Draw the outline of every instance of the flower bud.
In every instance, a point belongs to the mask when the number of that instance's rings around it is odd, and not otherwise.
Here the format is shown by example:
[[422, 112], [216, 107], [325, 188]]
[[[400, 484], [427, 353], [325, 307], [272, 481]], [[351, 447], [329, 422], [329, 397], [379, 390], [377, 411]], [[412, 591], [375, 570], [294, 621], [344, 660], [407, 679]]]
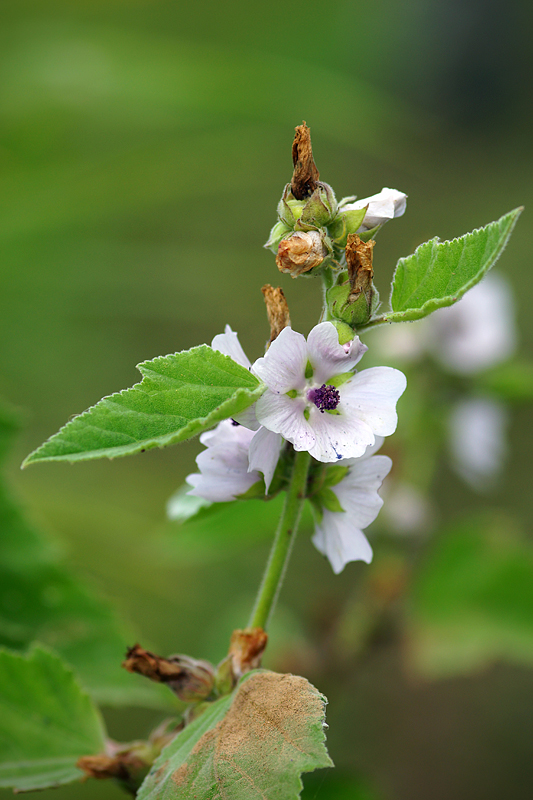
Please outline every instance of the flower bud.
[[308, 232], [300, 231], [294, 233], [280, 242], [276, 259], [278, 268], [281, 272], [290, 273], [294, 278], [322, 264], [329, 252], [325, 244], [323, 235], [318, 231], [312, 230]]
[[333, 286], [327, 291], [326, 298], [329, 311], [335, 318], [341, 322], [354, 327], [366, 324], [369, 320], [376, 308], [379, 302], [379, 294], [373, 285], [368, 293], [362, 292], [354, 298], [350, 285], [347, 281], [345, 284]]
[[[349, 233], [363, 233], [379, 227], [389, 220], [404, 215], [407, 195], [394, 189], [384, 188], [378, 194], [353, 202], [345, 203], [341, 201], [339, 211], [346, 219], [348, 228], [350, 227]], [[365, 208], [364, 218], [354, 231], [354, 226], [357, 221], [357, 217], [353, 216], [353, 212], [359, 212]]]
[[351, 325], [360, 325], [368, 322], [377, 303], [377, 294], [373, 284], [373, 273], [372, 260], [374, 241], [363, 242], [357, 234], [349, 234], [345, 251], [348, 270], [348, 281], [345, 281], [346, 275], [340, 276], [340, 280], [344, 282], [330, 288], [327, 293], [327, 300], [331, 313], [337, 318]]
[[337, 216], [337, 202], [332, 188], [327, 183], [317, 183], [317, 187], [305, 204], [305, 206], [297, 223], [297, 228], [304, 229], [308, 227], [313, 228], [318, 228], [327, 226]]
[[290, 184], [287, 184], [284, 189], [282, 196], [278, 204], [277, 213], [280, 221], [281, 221], [292, 230], [296, 222], [300, 217], [303, 210], [306, 204], [306, 200], [297, 200], [292, 193]]

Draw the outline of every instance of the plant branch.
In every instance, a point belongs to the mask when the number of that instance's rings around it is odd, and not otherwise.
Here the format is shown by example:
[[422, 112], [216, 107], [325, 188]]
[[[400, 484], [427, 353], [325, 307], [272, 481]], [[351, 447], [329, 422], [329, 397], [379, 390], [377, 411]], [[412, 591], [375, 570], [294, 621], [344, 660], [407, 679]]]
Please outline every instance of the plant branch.
[[248, 627], [266, 629], [272, 614], [283, 580], [296, 535], [305, 498], [307, 479], [311, 457], [308, 452], [295, 452], [292, 475], [283, 510], [269, 558]]

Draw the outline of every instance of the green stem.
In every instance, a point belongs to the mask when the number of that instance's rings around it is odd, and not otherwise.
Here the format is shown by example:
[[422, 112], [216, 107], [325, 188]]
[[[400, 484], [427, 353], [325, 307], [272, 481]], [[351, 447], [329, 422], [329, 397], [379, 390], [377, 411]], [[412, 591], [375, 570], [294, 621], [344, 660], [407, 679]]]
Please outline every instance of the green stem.
[[334, 320], [334, 317], [329, 312], [326, 299], [326, 294], [328, 290], [334, 283], [334, 275], [332, 269], [329, 267], [325, 267], [322, 273], [323, 297], [323, 311], [320, 320], [321, 322]]
[[283, 510], [263, 578], [249, 624], [249, 628], [258, 627], [266, 629], [279, 594], [296, 535], [305, 498], [307, 479], [311, 457], [307, 451], [295, 452], [292, 475], [287, 493]]

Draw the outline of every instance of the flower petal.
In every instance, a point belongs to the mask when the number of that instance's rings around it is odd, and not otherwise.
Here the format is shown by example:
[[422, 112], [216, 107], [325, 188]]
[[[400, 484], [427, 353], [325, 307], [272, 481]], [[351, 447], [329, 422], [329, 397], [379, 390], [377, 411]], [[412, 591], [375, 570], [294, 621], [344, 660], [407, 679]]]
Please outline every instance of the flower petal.
[[339, 345], [338, 333], [334, 325], [330, 322], [324, 322], [315, 326], [311, 331], [307, 340], [308, 358], [314, 370], [313, 379], [318, 385], [325, 383], [335, 375], [352, 370], [364, 354], [368, 348], [355, 336], [352, 342], [343, 345]]
[[350, 411], [346, 413], [332, 414], [326, 412], [322, 413], [313, 405], [310, 409], [309, 424], [315, 436], [315, 444], [308, 450], [316, 460], [323, 462], [331, 462], [346, 458], [356, 458], [363, 455], [368, 446], [374, 444], [375, 437], [371, 428], [355, 414]]
[[283, 439], [280, 435], [269, 430], [262, 426], [252, 438], [249, 449], [249, 464], [248, 471], [250, 472], [255, 470], [263, 473], [265, 484], [265, 493], [267, 493], [279, 459]]
[[284, 394], [291, 390], [303, 391], [305, 384], [305, 372], [307, 361], [307, 349], [305, 337], [293, 331], [290, 327], [285, 327], [270, 346], [265, 356], [256, 360], [252, 367], [252, 372], [265, 383], [272, 392]]
[[335, 574], [339, 574], [347, 563], [351, 561], [362, 560], [369, 564], [372, 559], [372, 549], [363, 531], [355, 527], [351, 522], [348, 514], [327, 511], [323, 512], [323, 518], [321, 524], [316, 524], [315, 533], [312, 539], [313, 543], [319, 551], [328, 557]]
[[243, 494], [255, 483], [261, 479], [259, 472], [248, 472], [248, 453], [249, 445], [254, 433], [246, 428], [233, 425], [230, 420], [224, 420], [214, 430], [203, 433], [200, 440], [207, 448], [197, 456], [196, 461], [201, 473], [194, 473], [186, 477], [186, 482], [193, 487], [187, 494], [202, 497], [212, 502], [228, 502]]
[[309, 423], [305, 418], [304, 413], [306, 403], [303, 398], [291, 398], [284, 394], [275, 394], [268, 390], [256, 401], [256, 414], [259, 422], [269, 430], [280, 434], [287, 440], [291, 442], [297, 451], [310, 450], [314, 445], [316, 440], [315, 435]]
[[382, 436], [390, 435], [395, 431], [397, 424], [396, 404], [406, 387], [406, 379], [403, 373], [398, 370], [388, 367], [375, 367], [361, 371], [340, 387], [341, 402], [338, 409], [341, 413], [354, 415], [369, 426], [373, 433]]
[[368, 209], [363, 222], [358, 232], [363, 232], [383, 223], [393, 218], [398, 217], [404, 214], [406, 207], [406, 201], [407, 195], [396, 190], [384, 187], [380, 192], [370, 197], [361, 199], [346, 205], [342, 209], [343, 212], [357, 209], [361, 209], [368, 205]]
[[332, 488], [353, 525], [359, 528], [365, 528], [375, 520], [383, 504], [383, 500], [378, 493], [384, 479], [392, 467], [392, 460], [386, 456], [375, 456], [368, 458], [358, 459], [350, 468], [345, 478]]
[[247, 369], [250, 369], [251, 363], [244, 352], [239, 342], [237, 333], [234, 332], [229, 325], [225, 325], [225, 333], [216, 335], [213, 339], [211, 345], [212, 349], [220, 352], [231, 357], [235, 361]]

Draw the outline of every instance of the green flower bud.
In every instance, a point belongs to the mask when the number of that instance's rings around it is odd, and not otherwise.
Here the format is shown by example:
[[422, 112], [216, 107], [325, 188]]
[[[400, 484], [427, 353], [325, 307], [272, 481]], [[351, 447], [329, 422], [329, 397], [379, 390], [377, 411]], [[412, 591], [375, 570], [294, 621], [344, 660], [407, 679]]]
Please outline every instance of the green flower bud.
[[284, 222], [287, 227], [291, 230], [293, 229], [296, 222], [300, 217], [306, 203], [306, 200], [297, 200], [291, 192], [291, 185], [287, 184], [283, 192], [282, 197], [278, 204], [277, 213], [280, 221]]
[[[328, 308], [330, 312], [335, 318], [348, 325], [356, 327], [367, 323], [376, 309], [379, 302], [379, 294], [373, 285], [366, 291], [361, 291], [357, 297], [354, 298], [350, 284], [347, 282], [343, 284], [331, 287], [327, 292], [326, 297]], [[353, 339], [353, 330], [351, 337]]]
[[317, 183], [317, 187], [307, 201], [300, 218], [298, 222], [302, 230], [304, 225], [313, 228], [318, 228], [327, 226], [337, 216], [337, 202], [332, 188], [327, 183]]

